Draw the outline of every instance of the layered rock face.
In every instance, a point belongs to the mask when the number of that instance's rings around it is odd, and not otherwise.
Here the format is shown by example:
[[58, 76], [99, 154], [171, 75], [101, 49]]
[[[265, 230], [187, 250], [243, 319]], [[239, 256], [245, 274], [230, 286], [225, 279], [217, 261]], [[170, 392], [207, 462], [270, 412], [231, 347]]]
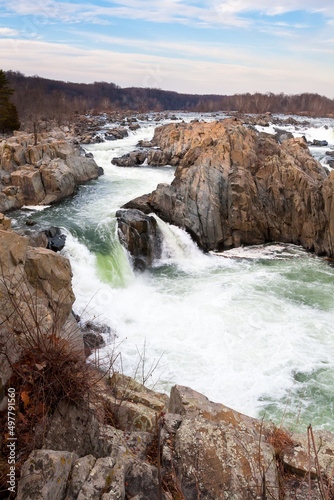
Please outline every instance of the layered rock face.
[[72, 306], [75, 299], [71, 285], [72, 272], [69, 260], [52, 251], [44, 248], [29, 246], [29, 239], [19, 235], [10, 229], [10, 221], [0, 214], [0, 334], [0, 407], [4, 396], [3, 389], [12, 372], [10, 363], [14, 363], [20, 358], [21, 348], [25, 346], [25, 342], [30, 342], [33, 335], [49, 335], [55, 332], [65, 338], [70, 338], [73, 347], [84, 353], [82, 335], [72, 314]]
[[302, 138], [288, 139], [279, 144], [274, 137], [247, 128], [235, 119], [227, 119], [222, 122], [181, 124], [172, 124], [158, 128], [152, 142], [161, 149], [150, 152], [156, 164], [169, 164], [178, 166], [172, 185], [160, 184], [154, 192], [131, 202], [127, 206], [157, 213], [162, 219], [186, 229], [203, 250], [222, 250], [237, 246], [276, 241], [298, 244], [319, 254], [334, 255], [334, 249], [332, 241], [334, 237], [333, 172], [329, 174], [311, 155], [307, 146]]
[[80, 149], [62, 138], [54, 138], [47, 134], [41, 134], [40, 143], [35, 147], [33, 136], [25, 133], [16, 133], [15, 136], [0, 143], [0, 211], [4, 212], [22, 207], [23, 205], [52, 204], [74, 193], [78, 185], [98, 177], [98, 167], [93, 159], [80, 155]]

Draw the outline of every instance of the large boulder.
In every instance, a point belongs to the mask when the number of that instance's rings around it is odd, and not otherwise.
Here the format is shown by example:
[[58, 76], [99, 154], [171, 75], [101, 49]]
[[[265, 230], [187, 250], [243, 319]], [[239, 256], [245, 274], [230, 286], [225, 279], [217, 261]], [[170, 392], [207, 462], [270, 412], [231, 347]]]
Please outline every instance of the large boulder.
[[153, 260], [161, 256], [161, 238], [160, 231], [158, 227], [156, 219], [152, 216], [146, 215], [138, 209], [120, 210], [116, 212], [118, 224], [118, 232], [121, 242], [130, 253], [133, 258], [133, 265], [136, 270], [143, 271], [152, 264]]
[[161, 184], [149, 195], [131, 202], [133, 208], [140, 207], [146, 211], [152, 210], [164, 220], [184, 228], [205, 251], [227, 249], [235, 246], [258, 244], [274, 241], [298, 244], [318, 253], [334, 256], [332, 241], [334, 236], [332, 199], [333, 195], [333, 177], [312, 156], [303, 138], [290, 139], [278, 144], [273, 136], [257, 132], [245, 127], [235, 119], [227, 119], [222, 122], [181, 124], [171, 124], [157, 129], [153, 141], [170, 163], [178, 166], [172, 185]]

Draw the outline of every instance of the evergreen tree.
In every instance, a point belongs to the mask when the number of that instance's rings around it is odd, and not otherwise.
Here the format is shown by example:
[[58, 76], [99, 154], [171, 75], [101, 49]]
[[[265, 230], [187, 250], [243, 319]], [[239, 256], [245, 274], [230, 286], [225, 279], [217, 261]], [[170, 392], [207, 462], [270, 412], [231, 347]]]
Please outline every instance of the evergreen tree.
[[5, 71], [0, 70], [0, 132], [4, 133], [7, 132], [11, 132], [20, 128], [20, 123], [18, 117], [18, 113], [15, 105], [10, 102], [10, 98], [14, 91], [9, 87], [9, 83], [4, 72]]

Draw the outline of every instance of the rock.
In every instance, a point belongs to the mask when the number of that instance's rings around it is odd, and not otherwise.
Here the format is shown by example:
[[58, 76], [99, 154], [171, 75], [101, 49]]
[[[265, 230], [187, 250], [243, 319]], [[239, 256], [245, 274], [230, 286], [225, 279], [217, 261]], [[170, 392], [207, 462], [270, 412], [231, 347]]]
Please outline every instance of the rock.
[[142, 151], [135, 151], [118, 158], [113, 158], [112, 161], [113, 164], [119, 166], [126, 167], [130, 167], [140, 165], [145, 161], [146, 157], [146, 153]]
[[280, 144], [284, 141], [289, 139], [293, 139], [293, 137], [294, 137], [292, 133], [287, 131], [283, 129], [280, 129], [275, 127], [275, 137], [276, 141], [280, 143]]
[[168, 401], [168, 397], [164, 394], [149, 390], [144, 386], [131, 378], [114, 372], [110, 382], [111, 389], [113, 393], [113, 397], [107, 395], [105, 400], [109, 409], [115, 416], [119, 427], [124, 430], [132, 432], [139, 431], [154, 433], [156, 429], [156, 416], [167, 408]]
[[326, 153], [326, 155], [334, 157], [334, 151], [330, 150], [332, 151], [326, 151], [325, 155]]
[[45, 233], [45, 234], [48, 240], [48, 243], [47, 248], [55, 252], [61, 251], [64, 248], [66, 240], [66, 235], [65, 235], [61, 233], [61, 229], [57, 227], [51, 227], [43, 232]]
[[100, 436], [100, 427], [94, 412], [86, 408], [75, 407], [74, 405], [61, 402], [52, 417], [51, 424], [45, 440], [45, 448], [61, 451], [66, 450], [74, 453], [79, 457], [83, 457], [87, 455], [100, 456], [100, 446], [99, 442]]
[[[49, 334], [53, 332], [66, 339], [70, 338], [72, 349], [77, 351], [79, 355], [84, 355], [82, 335], [78, 329], [73, 327], [71, 310], [74, 300], [74, 296], [71, 285], [71, 279], [72, 275], [69, 260], [47, 249], [38, 247], [32, 247], [28, 238], [21, 236], [10, 230], [6, 219], [2, 216], [3, 226], [6, 230], [0, 229], [0, 261], [2, 265], [0, 285], [0, 322], [2, 326], [1, 335], [5, 352], [0, 355], [1, 376], [3, 385], [9, 380], [12, 370], [6, 355], [8, 355], [12, 363], [18, 360], [27, 335], [33, 335], [37, 328], [37, 320], [39, 334]], [[53, 329], [55, 318], [57, 319], [57, 328]]]
[[325, 140], [313, 140], [312, 145], [313, 146], [323, 147], [328, 146], [328, 142]]
[[136, 207], [141, 203], [152, 210], [165, 221], [186, 229], [203, 250], [222, 250], [243, 245], [251, 245], [274, 241], [299, 244], [316, 253], [334, 256], [334, 236], [331, 218], [332, 181], [325, 168], [312, 157], [303, 138], [287, 139], [280, 146], [270, 134], [262, 134], [246, 128], [234, 119], [227, 119], [222, 122], [182, 124], [171, 124], [157, 128], [153, 141], [155, 145], [161, 147], [161, 154], [170, 159], [170, 163], [178, 165], [172, 185], [161, 184], [147, 197], [130, 202]]
[[118, 234], [121, 242], [129, 252], [133, 259], [133, 265], [136, 270], [143, 271], [152, 264], [153, 260], [160, 257], [161, 253], [161, 236], [155, 217], [148, 216], [138, 210], [128, 210], [120, 210], [116, 212], [118, 224]]
[[215, 500], [227, 498], [239, 499], [252, 498], [261, 498], [261, 493], [263, 486], [263, 476], [262, 471], [266, 470], [266, 481], [267, 493], [278, 499], [278, 482], [275, 465], [273, 460], [274, 452], [272, 446], [267, 443], [265, 438], [267, 431], [268, 424], [262, 425], [260, 421], [247, 417], [219, 404], [212, 403], [202, 395], [186, 387], [176, 386], [172, 389], [169, 408], [171, 412], [183, 414], [183, 420], [175, 435], [175, 453], [179, 458], [176, 468], [180, 484], [186, 498], [197, 498]]
[[91, 455], [87, 455], [87, 456], [77, 459], [74, 464], [71, 474], [66, 493], [66, 499], [71, 500], [77, 500], [77, 498], [83, 485], [87, 481], [88, 477], [96, 462], [96, 458]]
[[98, 168], [98, 172], [97, 172], [99, 177], [103, 175], [104, 175], [104, 170], [103, 168], [99, 166]]
[[151, 148], [153, 145], [151, 141], [144, 140], [140, 140], [137, 144], [137, 147], [146, 148]]
[[44, 232], [40, 231], [36, 231], [27, 229], [28, 230], [21, 231], [17, 231], [17, 233], [28, 238], [29, 244], [29, 246], [36, 247], [47, 248], [48, 246], [48, 239]]
[[83, 335], [83, 339], [86, 357], [88, 357], [92, 354], [93, 350], [99, 349], [101, 347], [106, 344], [105, 343], [103, 338], [100, 334], [92, 333], [94, 332], [90, 332], [88, 333], [84, 333]]
[[2, 171], [2, 177], [5, 181], [6, 189], [2, 191], [0, 198], [0, 208], [3, 212], [19, 208], [25, 205], [33, 205], [54, 203], [74, 193], [78, 185], [98, 177], [98, 167], [93, 158], [82, 155], [82, 150], [64, 139], [64, 133], [59, 134], [54, 133], [53, 137], [47, 134], [40, 134], [40, 141], [38, 145], [33, 145], [33, 135], [21, 133], [5, 141], [0, 142], [0, 164]]
[[136, 209], [148, 215], [148, 214], [152, 213], [152, 209], [149, 204], [150, 195], [147, 194], [134, 199], [127, 203], [120, 208], [125, 209]]
[[104, 457], [106, 458], [101, 458], [96, 461], [94, 466], [90, 472], [87, 479], [83, 485], [77, 498], [77, 500], [86, 500], [97, 499], [101, 498], [102, 494], [110, 491], [112, 486], [113, 479], [112, 474], [115, 463], [114, 459], [110, 457]]
[[[140, 462], [132, 461], [129, 467], [126, 469], [125, 480], [127, 484], [126, 493], [132, 497], [138, 494], [141, 494], [145, 500], [156, 500], [158, 498], [158, 477], [157, 468], [144, 462]], [[165, 499], [167, 498], [162, 492], [162, 498]]]
[[19, 500], [63, 500], [64, 498], [68, 478], [73, 464], [77, 458], [75, 454], [64, 451], [60, 452], [49, 450], [34, 450], [22, 467], [21, 478], [18, 483], [18, 492], [16, 498]]
[[[306, 434], [291, 433], [290, 436], [295, 445], [284, 455], [284, 464], [287, 469], [300, 476], [305, 477], [309, 470], [308, 439]], [[329, 481], [334, 468], [334, 456], [333, 452], [334, 448], [334, 435], [327, 431], [313, 431], [320, 469], [324, 478], [326, 483]], [[315, 460], [315, 453], [311, 439], [311, 473], [314, 479], [318, 476]]]

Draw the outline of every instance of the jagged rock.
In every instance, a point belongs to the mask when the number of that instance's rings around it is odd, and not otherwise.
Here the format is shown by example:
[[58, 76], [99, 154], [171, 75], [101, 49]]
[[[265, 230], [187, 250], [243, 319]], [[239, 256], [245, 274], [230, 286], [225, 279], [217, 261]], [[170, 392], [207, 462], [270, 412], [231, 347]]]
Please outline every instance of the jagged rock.
[[157, 129], [153, 141], [171, 160], [172, 164], [179, 164], [172, 185], [160, 184], [154, 192], [141, 201], [148, 206], [164, 220], [186, 229], [203, 250], [224, 250], [234, 246], [258, 244], [273, 241], [298, 244], [319, 254], [334, 255], [333, 238], [334, 224], [331, 210], [333, 189], [331, 175], [312, 157], [304, 140], [300, 138], [286, 140], [280, 146], [270, 134], [260, 134], [244, 127], [234, 119], [227, 119], [222, 122], [182, 124], [171, 124]]
[[105, 400], [109, 408], [115, 416], [121, 429], [129, 431], [143, 431], [153, 433], [156, 431], [156, 416], [166, 409], [168, 402], [168, 397], [164, 394], [149, 390], [143, 385], [137, 382], [131, 378], [117, 373], [114, 373], [110, 381], [110, 386], [114, 397], [106, 395]]
[[77, 457], [74, 453], [64, 451], [60, 452], [49, 450], [34, 450], [22, 467], [21, 478], [18, 484], [18, 492], [16, 498], [20, 500], [64, 500], [64, 495], [66, 490], [67, 482], [72, 466]]
[[[1, 217], [2, 225], [6, 230], [0, 229], [0, 260], [1, 264], [0, 297], [0, 322], [2, 323], [1, 336], [5, 351], [12, 363], [18, 360], [28, 327], [31, 335], [36, 329], [36, 317], [41, 319], [39, 325], [40, 333], [50, 334], [53, 329], [54, 318], [57, 317], [57, 332], [60, 337], [70, 338], [72, 348], [83, 355], [84, 353], [82, 336], [77, 326], [72, 323], [72, 307], [74, 300], [74, 296], [71, 285], [71, 269], [69, 261], [65, 258], [47, 249], [38, 247], [32, 248], [28, 238], [21, 236], [10, 230], [7, 219]], [[10, 364], [6, 356], [2, 352], [0, 356], [1, 378], [0, 385], [4, 385], [10, 378], [12, 371]], [[33, 304], [28, 304], [29, 299]]]
[[[41, 134], [39, 145], [33, 145], [33, 135], [21, 133], [0, 143], [0, 159], [1, 175], [7, 186], [0, 194], [0, 210], [7, 211], [19, 208], [25, 205], [47, 204], [56, 202], [74, 193], [78, 185], [98, 177], [98, 167], [93, 159], [81, 155], [81, 149], [65, 141], [63, 132], [60, 139], [56, 139], [57, 133], [53, 137], [47, 134]], [[8, 189], [12, 187], [16, 192]]]
[[110, 457], [104, 457], [106, 458], [101, 458], [96, 461], [94, 466], [90, 472], [87, 479], [83, 485], [77, 498], [77, 500], [90, 500], [96, 498], [100, 498], [103, 493], [110, 491], [112, 483], [112, 474], [115, 463], [114, 459]]
[[116, 157], [112, 159], [112, 163], [115, 165], [123, 167], [131, 167], [143, 164], [147, 156], [145, 152], [141, 151], [133, 151], [135, 152], [128, 153], [121, 157]]
[[82, 457], [87, 455], [100, 456], [100, 447], [99, 443], [100, 435], [100, 429], [98, 421], [94, 413], [87, 408], [79, 408], [65, 402], [61, 402], [53, 415], [50, 427], [45, 440], [45, 448], [61, 451], [65, 450], [73, 452]]
[[66, 240], [66, 235], [62, 234], [60, 228], [52, 226], [48, 229], [44, 231], [45, 234], [48, 240], [47, 248], [55, 252], [61, 251], [64, 248]]
[[121, 242], [129, 252], [133, 259], [133, 265], [136, 270], [143, 271], [152, 264], [154, 258], [159, 258], [161, 254], [161, 238], [159, 229], [155, 218], [151, 216], [146, 215], [138, 210], [120, 210], [116, 212], [118, 224], [118, 234]]
[[77, 500], [77, 498], [83, 485], [87, 481], [88, 477], [96, 462], [96, 458], [91, 455], [87, 455], [87, 456], [77, 459], [73, 467], [67, 489], [66, 494], [66, 499], [71, 500]]
[[29, 246], [36, 247], [47, 248], [48, 246], [48, 239], [46, 235], [43, 231], [37, 231], [26, 229], [28, 230], [23, 230], [17, 231], [17, 233], [28, 238], [29, 244]]
[[175, 435], [175, 450], [179, 460], [176, 467], [180, 483], [186, 498], [197, 498], [198, 489], [201, 499], [209, 500], [230, 499], [261, 498], [261, 493], [263, 486], [263, 470], [266, 470], [266, 482], [267, 492], [274, 498], [278, 498], [278, 480], [273, 459], [274, 453], [272, 446], [267, 443], [265, 439], [268, 424], [263, 426], [259, 420], [248, 417], [219, 404], [212, 403], [204, 396], [188, 388], [175, 385], [172, 389], [169, 408], [171, 412], [183, 414], [183, 420]]
[[136, 198], [125, 204], [120, 208], [125, 209], [135, 209], [139, 210], [145, 214], [149, 214], [152, 212], [152, 208], [150, 207], [149, 202], [150, 195], [148, 193], [147, 195], [143, 195], [137, 198]]
[[277, 142], [281, 143], [286, 140], [291, 139], [294, 137], [292, 133], [282, 129], [275, 128], [275, 136], [274, 136]]

